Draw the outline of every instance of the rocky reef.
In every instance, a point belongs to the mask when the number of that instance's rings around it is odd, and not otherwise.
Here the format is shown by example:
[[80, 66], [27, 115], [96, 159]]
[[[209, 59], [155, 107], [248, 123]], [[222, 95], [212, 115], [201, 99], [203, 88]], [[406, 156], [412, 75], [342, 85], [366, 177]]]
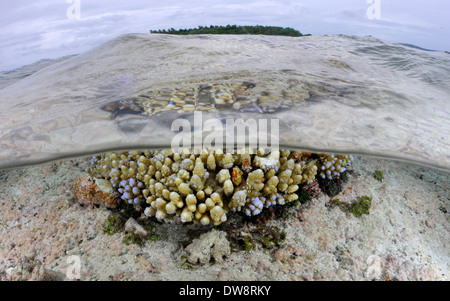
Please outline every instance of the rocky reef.
[[298, 200], [299, 187], [310, 185], [317, 178], [334, 179], [344, 172], [352, 159], [352, 155], [314, 154], [299, 151], [258, 149], [254, 155], [247, 151], [239, 153], [224, 153], [220, 150], [209, 151], [205, 149], [196, 153], [186, 150], [180, 153], [166, 149], [157, 151], [110, 152], [105, 154], [93, 156], [87, 171], [92, 178], [109, 181], [121, 200], [133, 205], [135, 209], [150, 217], [155, 217], [161, 221], [172, 221], [180, 223], [192, 222], [197, 223], [219, 225], [227, 220], [227, 213], [231, 211], [244, 213], [248, 216], [258, 215], [266, 208], [276, 205], [283, 205]]

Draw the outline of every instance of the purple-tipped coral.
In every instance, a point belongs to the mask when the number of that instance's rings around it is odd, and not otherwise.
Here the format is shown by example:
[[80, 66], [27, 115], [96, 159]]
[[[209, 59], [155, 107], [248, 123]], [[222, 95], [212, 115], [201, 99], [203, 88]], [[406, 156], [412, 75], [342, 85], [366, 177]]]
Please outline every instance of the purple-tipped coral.
[[144, 215], [153, 216], [160, 220], [171, 220], [175, 218], [184, 222], [192, 222], [217, 225], [227, 220], [227, 212], [232, 211], [244, 212], [248, 216], [257, 215], [266, 208], [276, 205], [282, 205], [298, 199], [297, 191], [301, 185], [309, 188], [313, 194], [318, 192], [314, 187], [316, 176], [335, 177], [345, 171], [345, 167], [351, 160], [350, 156], [322, 154], [318, 155], [284, 150], [273, 150], [266, 154], [261, 149], [254, 154], [234, 154], [203, 150], [198, 155], [187, 151], [176, 153], [171, 150], [160, 151], [137, 151], [106, 154], [92, 157], [88, 171], [91, 175], [108, 180], [124, 201], [135, 206], [139, 210], [144, 209]]

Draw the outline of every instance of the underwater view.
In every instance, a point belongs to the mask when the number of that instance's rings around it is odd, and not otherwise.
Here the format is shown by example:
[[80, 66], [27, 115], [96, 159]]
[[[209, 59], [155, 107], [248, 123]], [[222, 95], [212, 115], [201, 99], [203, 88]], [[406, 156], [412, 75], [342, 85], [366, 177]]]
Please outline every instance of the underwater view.
[[116, 38], [85, 53], [58, 61], [38, 71], [29, 68], [33, 74], [18, 81], [5, 80], [0, 99], [0, 146], [0, 167], [11, 167], [112, 149], [167, 148], [176, 134], [171, 128], [172, 121], [181, 118], [193, 121], [193, 111], [203, 111], [203, 119], [279, 119], [279, 146], [313, 151], [349, 153], [404, 160], [446, 170], [450, 169], [449, 141], [446, 135], [450, 127], [448, 99], [450, 83], [447, 79], [450, 72], [450, 62], [447, 53], [421, 50], [402, 45], [383, 42], [374, 38], [362, 38], [343, 36], [320, 36], [292, 37], [257, 35], [202, 35], [130, 34]]
[[[366, 34], [305, 34], [289, 26], [212, 25], [187, 28], [150, 29], [150, 33], [121, 33], [78, 53], [67, 51], [42, 57], [32, 63], [9, 64], [4, 56], [0, 66], [15, 66], [0, 73], [0, 219], [0, 279], [4, 281], [122, 280], [258, 281], [339, 280], [414, 281], [450, 279], [450, 105], [450, 52], [425, 48], [401, 41], [394, 42]], [[75, 16], [84, 1], [70, 1], [67, 17]], [[200, 295], [204, 292], [190, 291], [181, 287], [175, 290], [178, 295]], [[236, 294], [224, 289], [222, 295]], [[28, 50], [21, 47], [24, 59]]]

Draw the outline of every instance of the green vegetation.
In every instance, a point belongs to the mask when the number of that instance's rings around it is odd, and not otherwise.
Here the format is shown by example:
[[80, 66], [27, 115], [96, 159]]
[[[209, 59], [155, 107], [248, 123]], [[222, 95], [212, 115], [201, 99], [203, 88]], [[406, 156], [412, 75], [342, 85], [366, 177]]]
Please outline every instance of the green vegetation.
[[123, 239], [123, 242], [125, 245], [136, 244], [140, 246], [143, 246], [145, 242], [145, 240], [143, 236], [139, 234], [135, 233], [130, 233], [126, 235], [125, 235]]
[[296, 37], [307, 36], [310, 34], [304, 35], [298, 31], [292, 28], [286, 28], [274, 26], [263, 26], [259, 25], [253, 26], [240, 26], [236, 25], [216, 26], [213, 25], [209, 26], [199, 26], [198, 28], [188, 29], [179, 29], [177, 30], [173, 28], [169, 29], [155, 30], [150, 30], [150, 33], [163, 34], [175, 34], [179, 35], [196, 34], [239, 34], [268, 35], [289, 36]]
[[339, 199], [331, 199], [328, 206], [333, 207], [339, 207], [342, 211], [347, 212], [352, 214], [356, 217], [359, 218], [363, 215], [365, 214], [369, 214], [370, 208], [371, 208], [372, 198], [371, 198], [367, 196], [363, 196], [359, 197], [354, 201], [350, 204], [341, 202]]
[[105, 222], [103, 224], [103, 230], [106, 234], [111, 235], [122, 231], [126, 222], [126, 218], [121, 214], [120, 213], [116, 213], [106, 218]]
[[275, 227], [271, 227], [266, 229], [265, 230], [262, 237], [261, 237], [260, 241], [262, 245], [265, 249], [273, 249], [274, 247], [278, 247], [285, 241], [286, 237], [286, 232], [279, 229]]
[[238, 240], [239, 245], [245, 250], [243, 251], [247, 251], [247, 252], [253, 249], [254, 245], [253, 237], [251, 235], [247, 235], [245, 236], [241, 236]]
[[[299, 204], [297, 203], [299, 202], [302, 204], [308, 203], [312, 199], [310, 193], [307, 191], [302, 187], [301, 186], [297, 192], [296, 192], [299, 198], [296, 201], [288, 203], [284, 206], [289, 205], [291, 206], [289, 207], [294, 207]], [[291, 205], [290, 204], [290, 203], [295, 203]]]
[[[145, 236], [135, 233], [128, 233], [124, 236], [123, 241], [124, 245], [137, 244], [141, 246], [144, 245], [146, 241], [156, 241], [160, 238], [156, 233], [155, 229], [151, 223], [151, 221], [142, 221], [138, 220], [138, 222], [148, 234]], [[122, 209], [120, 212], [114, 213], [107, 217], [104, 222], [102, 228], [104, 232], [109, 235], [113, 235], [124, 231], [126, 222], [130, 217], [127, 213], [130, 213]]]
[[376, 179], [378, 181], [383, 182], [384, 178], [384, 176], [382, 172], [378, 170], [377, 170], [375, 171], [374, 171], [373, 175], [374, 179]]
[[349, 211], [356, 217], [360, 217], [364, 214], [369, 214], [369, 210], [371, 206], [372, 198], [371, 198], [367, 196], [360, 196], [357, 201], [352, 204], [351, 205]]
[[232, 252], [236, 252], [243, 251], [248, 252], [258, 247], [268, 251], [273, 251], [283, 246], [287, 238], [287, 234], [284, 230], [277, 227], [266, 225], [256, 224], [248, 220], [242, 225], [231, 224], [222, 225], [220, 230], [226, 232], [228, 241], [229, 241]]

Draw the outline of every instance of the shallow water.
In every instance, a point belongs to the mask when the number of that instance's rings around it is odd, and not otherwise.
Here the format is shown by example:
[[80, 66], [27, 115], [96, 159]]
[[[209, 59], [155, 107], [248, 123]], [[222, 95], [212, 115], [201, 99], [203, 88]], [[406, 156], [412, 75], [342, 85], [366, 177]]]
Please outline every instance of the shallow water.
[[[2, 72], [0, 86], [0, 169], [115, 149], [153, 148], [170, 147], [172, 139], [176, 134], [171, 128], [172, 120], [179, 118], [192, 119], [192, 112], [185, 110], [189, 94], [195, 99], [191, 107], [204, 113], [203, 118], [275, 119], [279, 120], [279, 146], [318, 152], [351, 153], [407, 161], [450, 171], [449, 128], [450, 63], [448, 54], [422, 50], [398, 44], [386, 43], [376, 39], [341, 36], [315, 36], [298, 38], [267, 36], [182, 36], [129, 34], [110, 41], [86, 53], [56, 61], [52, 64], [33, 65], [11, 73]], [[233, 103], [217, 103], [210, 97], [217, 87], [229, 95], [238, 95]], [[175, 93], [182, 91], [185, 98], [180, 106], [172, 101]]]

